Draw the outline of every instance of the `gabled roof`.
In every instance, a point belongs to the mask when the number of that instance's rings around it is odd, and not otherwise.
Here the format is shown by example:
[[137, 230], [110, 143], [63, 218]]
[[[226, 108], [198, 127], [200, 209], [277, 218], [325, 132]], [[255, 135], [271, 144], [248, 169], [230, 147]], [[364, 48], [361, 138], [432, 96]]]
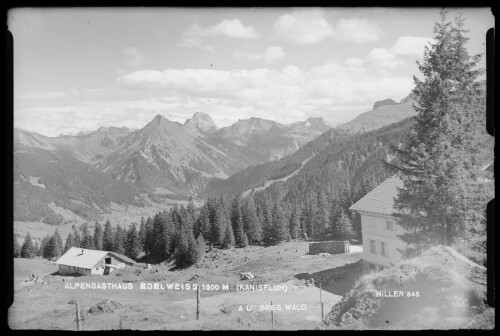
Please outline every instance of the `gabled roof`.
[[94, 250], [74, 247], [71, 247], [68, 251], [61, 256], [56, 262], [56, 264], [60, 264], [77, 267], [84, 268], [92, 268], [103, 258], [110, 252], [106, 251]]
[[112, 255], [113, 255], [118, 258], [121, 259], [126, 262], [134, 264], [137, 263], [134, 260], [124, 255], [114, 252], [107, 252]]
[[398, 194], [398, 188], [403, 188], [403, 182], [395, 175], [394, 175], [383, 182], [350, 207], [350, 210], [362, 211], [390, 215], [391, 215], [398, 210], [394, 206], [394, 198], [396, 198]]
[[121, 254], [114, 252], [108, 251], [104, 251], [72, 247], [56, 261], [57, 264], [61, 264], [71, 266], [83, 268], [92, 268], [101, 260], [107, 255], [109, 254], [128, 263], [135, 264], [135, 261]]

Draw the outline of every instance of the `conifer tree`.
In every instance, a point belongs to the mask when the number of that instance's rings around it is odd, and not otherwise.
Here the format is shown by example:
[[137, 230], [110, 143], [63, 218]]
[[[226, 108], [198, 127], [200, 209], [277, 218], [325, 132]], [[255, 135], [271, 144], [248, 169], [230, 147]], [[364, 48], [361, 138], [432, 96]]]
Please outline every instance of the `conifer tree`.
[[140, 245], [140, 240], [138, 232], [135, 224], [132, 224], [129, 229], [126, 236], [125, 247], [125, 255], [134, 260], [137, 258], [141, 250]]
[[76, 244], [75, 239], [72, 233], [70, 231], [67, 236], [64, 247], [64, 252], [68, 251], [71, 247], [76, 247]]
[[21, 250], [20, 254], [21, 258], [33, 258], [35, 255], [35, 251], [33, 243], [30, 235], [29, 232], [26, 235], [25, 239], [21, 248]]
[[153, 219], [149, 216], [146, 221], [145, 228], [145, 236], [143, 249], [145, 253], [147, 256], [151, 256], [153, 254], [154, 248], [154, 238], [155, 240], [153, 229]]
[[47, 245], [50, 238], [50, 235], [47, 234], [42, 240], [40, 245], [39, 254], [37, 255], [44, 257], [44, 258], [48, 258], [48, 252]]
[[55, 234], [53, 234], [48, 241], [46, 247], [46, 256], [43, 256], [51, 260], [55, 259], [61, 256], [61, 250], [59, 249], [59, 245], [57, 241], [57, 238]]
[[338, 222], [338, 239], [347, 240], [352, 238], [354, 234], [351, 221], [345, 212], [341, 212]]
[[81, 239], [81, 247], [87, 249], [92, 249], [94, 248], [94, 244], [92, 235], [89, 230], [88, 223], [84, 223], [80, 225]]
[[93, 242], [94, 248], [97, 250], [103, 250], [103, 229], [100, 223], [96, 221], [94, 229]]
[[250, 244], [255, 244], [261, 242], [262, 238], [262, 228], [261, 223], [257, 215], [256, 211], [256, 207], [252, 196], [248, 196], [245, 200], [242, 210], [242, 216], [244, 231], [246, 233], [248, 240]]
[[62, 251], [64, 247], [64, 245], [61, 237], [59, 232], [57, 228], [56, 228], [53, 234], [54, 237], [58, 247], [59, 251]]
[[299, 238], [299, 232], [300, 222], [298, 206], [294, 206], [291, 213], [289, 221], [289, 230], [291, 239], [295, 239]]
[[124, 236], [123, 229], [119, 226], [121, 225], [117, 225], [115, 229], [115, 234], [114, 238], [113, 251], [120, 254], [124, 254], [125, 253], [124, 242]]
[[77, 247], [82, 247], [82, 241], [80, 233], [76, 226], [73, 223], [72, 227], [73, 231], [73, 235], [75, 239], [76, 248]]
[[463, 18], [459, 17], [454, 26], [447, 20], [447, 12], [442, 10], [440, 21], [434, 25], [435, 42], [425, 48], [423, 62], [418, 64], [423, 79], [414, 77], [415, 87], [413, 92], [418, 98], [418, 105], [413, 106], [417, 112], [415, 130], [409, 134], [405, 146], [397, 150], [397, 157], [400, 170], [399, 175], [404, 184], [396, 200], [400, 225], [410, 231], [401, 238], [416, 248], [437, 244], [451, 245], [456, 238], [466, 236], [468, 228], [484, 218], [483, 210], [485, 203], [481, 204], [483, 194], [478, 189], [482, 187], [478, 180], [481, 169], [492, 147], [484, 128], [483, 120], [485, 109], [484, 101], [479, 92], [477, 79], [482, 70], [476, 68], [480, 55], [470, 56], [465, 46], [466, 42]]
[[244, 242], [244, 234], [242, 217], [239, 196], [235, 196], [232, 201], [230, 217], [230, 222], [232, 226], [233, 231], [235, 240], [235, 245], [239, 247], [243, 246]]
[[283, 212], [277, 202], [273, 207], [272, 214], [272, 235], [273, 239], [272, 243], [276, 244], [285, 241], [289, 239], [289, 235], [288, 226], [284, 216]]
[[227, 249], [233, 246], [234, 246], [235, 241], [232, 226], [229, 222], [227, 222], [226, 227], [225, 234], [222, 245], [222, 248]]
[[201, 207], [199, 215], [196, 221], [196, 224], [194, 232], [195, 236], [199, 236], [201, 234], [205, 237], [207, 237], [207, 242], [212, 242], [212, 230], [210, 224], [210, 211], [208, 207], [208, 204], [205, 204], [205, 205]]
[[103, 238], [102, 249], [105, 251], [114, 251], [113, 242], [114, 242], [113, 229], [109, 220], [109, 218], [104, 225]]
[[[224, 208], [223, 204], [217, 202], [214, 219], [212, 226], [214, 241], [213, 243], [216, 245], [222, 245], [226, 235], [227, 235], [227, 225], [230, 225]], [[231, 230], [232, 232], [232, 227]]]
[[143, 252], [144, 251], [144, 247], [146, 232], [146, 222], [144, 218], [145, 217], [141, 217], [139, 230], [138, 235], [139, 233], [140, 248]]
[[14, 237], [14, 247], [13, 245], [14, 250], [13, 254], [14, 258], [19, 258], [21, 254], [21, 246], [18, 241], [17, 238]]

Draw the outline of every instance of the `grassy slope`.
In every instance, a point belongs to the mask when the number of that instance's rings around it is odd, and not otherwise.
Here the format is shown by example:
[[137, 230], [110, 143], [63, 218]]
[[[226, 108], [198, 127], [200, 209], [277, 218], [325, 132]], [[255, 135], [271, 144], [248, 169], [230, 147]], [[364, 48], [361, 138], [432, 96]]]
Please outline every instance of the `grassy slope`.
[[[92, 276], [63, 281], [59, 276], [46, 277], [47, 285], [37, 283], [14, 291], [15, 301], [9, 312], [9, 324], [12, 328], [71, 329], [75, 328], [74, 316], [75, 306], [70, 301], [79, 301], [83, 311], [105, 299], [112, 299], [124, 305], [114, 312], [100, 315], [86, 315], [83, 324], [85, 330], [117, 329], [121, 315], [124, 328], [151, 329], [271, 329], [271, 313], [258, 311], [259, 304], [280, 303], [306, 304], [306, 311], [276, 312], [275, 317], [275, 329], [314, 329], [320, 325], [319, 287], [305, 287], [305, 280], [312, 276], [318, 281], [321, 277], [325, 282], [322, 295], [326, 313], [354, 282], [358, 275], [355, 265], [359, 265], [360, 253], [333, 256], [307, 255], [308, 246], [306, 242], [291, 242], [282, 245], [266, 248], [254, 246], [243, 249], [215, 250], [207, 253], [204, 261], [199, 265], [182, 270], [172, 270], [172, 263], [153, 265], [153, 271], [142, 270], [138, 276], [132, 268], [109, 277]], [[138, 281], [152, 281], [178, 283], [217, 284], [229, 284], [231, 291], [202, 292], [201, 317], [199, 321], [195, 321], [195, 291], [184, 291], [98, 290], [75, 290], [63, 289], [67, 281], [74, 282], [116, 282], [133, 281], [135, 288], [139, 288]], [[241, 283], [274, 284], [287, 283], [289, 289], [287, 293], [266, 291], [258, 292], [234, 292], [235, 286]], [[47, 270], [34, 265], [35, 261], [15, 259], [16, 280], [21, 280], [34, 269], [43, 274], [48, 274], [57, 268]], [[343, 279], [351, 284], [328, 287], [326, 274], [333, 279]], [[239, 273], [251, 271], [257, 277], [246, 281], [240, 280]], [[238, 312], [238, 306], [252, 304], [253, 312]], [[346, 270], [353, 267], [353, 271], [346, 277]]]

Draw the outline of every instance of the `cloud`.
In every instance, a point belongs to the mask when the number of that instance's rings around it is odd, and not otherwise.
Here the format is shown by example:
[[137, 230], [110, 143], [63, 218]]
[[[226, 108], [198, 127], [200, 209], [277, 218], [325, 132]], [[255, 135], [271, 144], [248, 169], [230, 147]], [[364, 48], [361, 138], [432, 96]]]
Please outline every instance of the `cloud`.
[[271, 63], [286, 56], [287, 54], [282, 47], [278, 46], [272, 46], [268, 48], [261, 54], [257, 53], [252, 53], [237, 51], [233, 54], [236, 59], [242, 59], [252, 61], [258, 61], [262, 60], [267, 63]]
[[375, 23], [363, 18], [359, 19], [346, 19], [342, 18], [334, 25], [326, 19], [324, 10], [299, 10], [292, 13], [283, 15], [274, 23], [273, 28], [274, 32], [278, 37], [293, 43], [301, 45], [308, 45], [318, 43], [330, 39], [345, 42], [361, 43], [378, 41], [382, 32], [379, 26]]
[[433, 43], [435, 39], [425, 37], [411, 36], [403, 36], [398, 39], [395, 43], [389, 50], [393, 53], [397, 55], [405, 55], [418, 56], [422, 57], [424, 52], [424, 47], [429, 43]]
[[336, 26], [336, 38], [340, 41], [348, 41], [356, 43], [375, 42], [379, 40], [382, 32], [379, 26], [375, 23], [367, 20], [363, 18], [361, 19], [354, 19], [340, 19], [339, 23]]
[[126, 59], [125, 61], [127, 65], [132, 66], [137, 66], [141, 63], [143, 62], [144, 58], [143, 54], [135, 47], [129, 47], [131, 48], [126, 48], [122, 50], [123, 54], [125, 55]]
[[235, 39], [256, 39], [260, 38], [260, 34], [256, 29], [251, 26], [244, 26], [239, 19], [223, 19], [222, 21], [214, 25], [206, 27], [203, 27], [197, 24], [193, 24], [183, 32], [179, 46], [188, 47], [198, 47], [206, 50], [213, 51], [214, 49], [213, 45], [206, 42], [208, 40], [212, 40], [218, 37], [225, 37]]
[[291, 14], [282, 15], [274, 24], [273, 29], [277, 36], [290, 42], [302, 45], [314, 44], [325, 40], [334, 36], [335, 34], [332, 26], [324, 17], [322, 11], [316, 10], [309, 10], [307, 11], [297, 11]]
[[[289, 119], [295, 115], [291, 111], [299, 113], [306, 99], [331, 99], [332, 105], [357, 104], [368, 105], [385, 97], [390, 97], [397, 100], [406, 96], [413, 86], [411, 78], [384, 73], [382, 79], [379, 72], [369, 67], [361, 69], [364, 71], [353, 71], [342, 63], [335, 61], [331, 61], [325, 64], [305, 70], [295, 66], [290, 65], [280, 70], [265, 68], [259, 68], [251, 70], [239, 69], [230, 70], [192, 69], [145, 70], [132, 72], [117, 78], [117, 83], [127, 88], [144, 90], [159, 89], [166, 89], [181, 96], [198, 97], [209, 97], [219, 99], [228, 99], [252, 106], [257, 110], [266, 110], [274, 114], [283, 111], [282, 118]], [[383, 59], [384, 53], [375, 52], [371, 55], [379, 62], [388, 61]], [[350, 59], [349, 63], [361, 66], [366, 63]], [[293, 108], [283, 110], [283, 106], [292, 102]]]
[[400, 59], [393, 53], [389, 50], [382, 48], [376, 48], [371, 50], [367, 56], [367, 62], [373, 66], [381, 68], [389, 69], [393, 70], [401, 66], [406, 65], [405, 61]]

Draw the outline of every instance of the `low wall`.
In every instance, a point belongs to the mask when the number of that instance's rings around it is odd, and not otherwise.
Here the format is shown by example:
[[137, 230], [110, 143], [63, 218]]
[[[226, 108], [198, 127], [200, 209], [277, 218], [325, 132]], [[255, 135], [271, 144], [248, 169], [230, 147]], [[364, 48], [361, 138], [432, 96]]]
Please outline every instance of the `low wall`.
[[323, 253], [338, 254], [345, 253], [349, 253], [349, 241], [326, 241], [322, 242], [309, 242], [309, 254], [314, 255], [314, 254]]

